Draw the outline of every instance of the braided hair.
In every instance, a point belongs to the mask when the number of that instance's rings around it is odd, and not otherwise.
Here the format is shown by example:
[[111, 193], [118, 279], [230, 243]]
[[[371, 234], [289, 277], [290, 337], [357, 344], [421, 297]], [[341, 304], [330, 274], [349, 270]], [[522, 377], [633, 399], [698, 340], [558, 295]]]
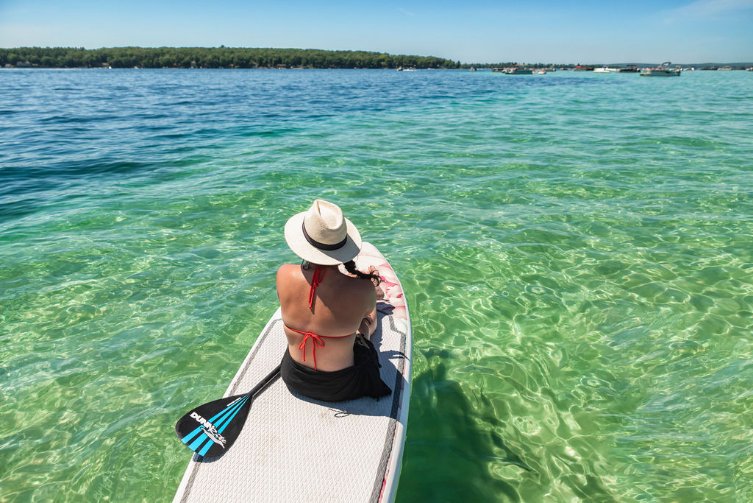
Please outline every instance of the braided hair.
[[[355, 261], [351, 260], [342, 264], [345, 267], [346, 271], [360, 279], [366, 279], [371, 280], [376, 287], [381, 283], [381, 279], [379, 275], [375, 273], [364, 273], [356, 269]], [[305, 260], [302, 260], [301, 265], [304, 270], [309, 270], [313, 264]]]
[[367, 279], [371, 280], [374, 284], [376, 286], [380, 285], [381, 279], [378, 274], [374, 273], [364, 273], [356, 269], [355, 262], [352, 260], [344, 263], [343, 264], [345, 268], [349, 273], [354, 275], [361, 279]]

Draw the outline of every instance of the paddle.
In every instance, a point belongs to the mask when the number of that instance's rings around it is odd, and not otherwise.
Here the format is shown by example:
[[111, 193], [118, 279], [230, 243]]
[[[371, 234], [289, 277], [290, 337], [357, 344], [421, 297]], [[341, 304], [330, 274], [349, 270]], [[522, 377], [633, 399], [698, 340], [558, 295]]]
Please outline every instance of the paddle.
[[245, 423], [253, 398], [258, 394], [279, 376], [280, 366], [278, 366], [248, 393], [227, 397], [200, 405], [181, 417], [175, 427], [176, 433], [183, 443], [201, 457], [214, 457], [222, 455], [233, 445]]

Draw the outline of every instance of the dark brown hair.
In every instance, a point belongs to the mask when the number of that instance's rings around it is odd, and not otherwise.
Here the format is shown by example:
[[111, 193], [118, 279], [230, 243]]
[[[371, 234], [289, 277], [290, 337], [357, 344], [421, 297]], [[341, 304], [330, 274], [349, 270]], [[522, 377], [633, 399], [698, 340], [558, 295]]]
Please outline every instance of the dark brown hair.
[[346, 270], [350, 273], [356, 276], [361, 279], [368, 279], [373, 281], [375, 285], [380, 285], [381, 279], [378, 274], [374, 273], [364, 273], [356, 269], [355, 261], [351, 260], [343, 264]]
[[[352, 260], [342, 264], [349, 273], [354, 275], [360, 279], [367, 279], [373, 281], [376, 287], [381, 283], [381, 279], [379, 275], [375, 273], [364, 273], [360, 271], [356, 268], [355, 262]], [[304, 270], [309, 270], [312, 264], [312, 263], [302, 259], [301, 265]]]

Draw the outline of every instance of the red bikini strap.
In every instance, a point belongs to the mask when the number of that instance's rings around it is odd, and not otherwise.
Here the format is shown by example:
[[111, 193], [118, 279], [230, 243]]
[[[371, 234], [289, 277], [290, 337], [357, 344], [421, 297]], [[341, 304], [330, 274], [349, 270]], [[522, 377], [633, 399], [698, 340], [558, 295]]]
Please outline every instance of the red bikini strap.
[[316, 289], [321, 283], [324, 271], [325, 270], [318, 265], [316, 265], [311, 284], [309, 295], [309, 308], [313, 313], [313, 307], [315, 299]]
[[325, 343], [321, 336], [312, 332], [308, 332], [293, 330], [296, 332], [304, 336], [301, 342], [298, 347], [303, 353], [303, 361], [306, 362], [306, 344], [309, 339], [313, 340], [312, 341], [312, 353], [314, 366], [314, 370], [317, 370], [317, 365], [316, 352], [317, 346], [321, 347], [325, 346]]

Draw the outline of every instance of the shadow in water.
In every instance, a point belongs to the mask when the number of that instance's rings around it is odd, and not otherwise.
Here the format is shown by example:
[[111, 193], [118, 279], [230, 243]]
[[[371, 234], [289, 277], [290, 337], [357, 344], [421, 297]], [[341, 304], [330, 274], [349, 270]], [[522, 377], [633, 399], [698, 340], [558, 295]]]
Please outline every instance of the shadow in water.
[[[491, 428], [481, 428], [483, 423], [476, 414], [473, 406], [457, 382], [446, 378], [447, 371], [445, 363], [433, 364], [427, 371], [414, 378], [408, 432], [398, 493], [398, 501], [520, 501], [521, 497], [511, 484], [493, 477], [489, 470], [489, 461], [513, 464], [526, 470], [530, 470], [515, 453], [506, 446], [502, 438]], [[449, 357], [439, 350], [426, 355], [429, 360], [436, 361], [437, 356], [444, 358]]]

